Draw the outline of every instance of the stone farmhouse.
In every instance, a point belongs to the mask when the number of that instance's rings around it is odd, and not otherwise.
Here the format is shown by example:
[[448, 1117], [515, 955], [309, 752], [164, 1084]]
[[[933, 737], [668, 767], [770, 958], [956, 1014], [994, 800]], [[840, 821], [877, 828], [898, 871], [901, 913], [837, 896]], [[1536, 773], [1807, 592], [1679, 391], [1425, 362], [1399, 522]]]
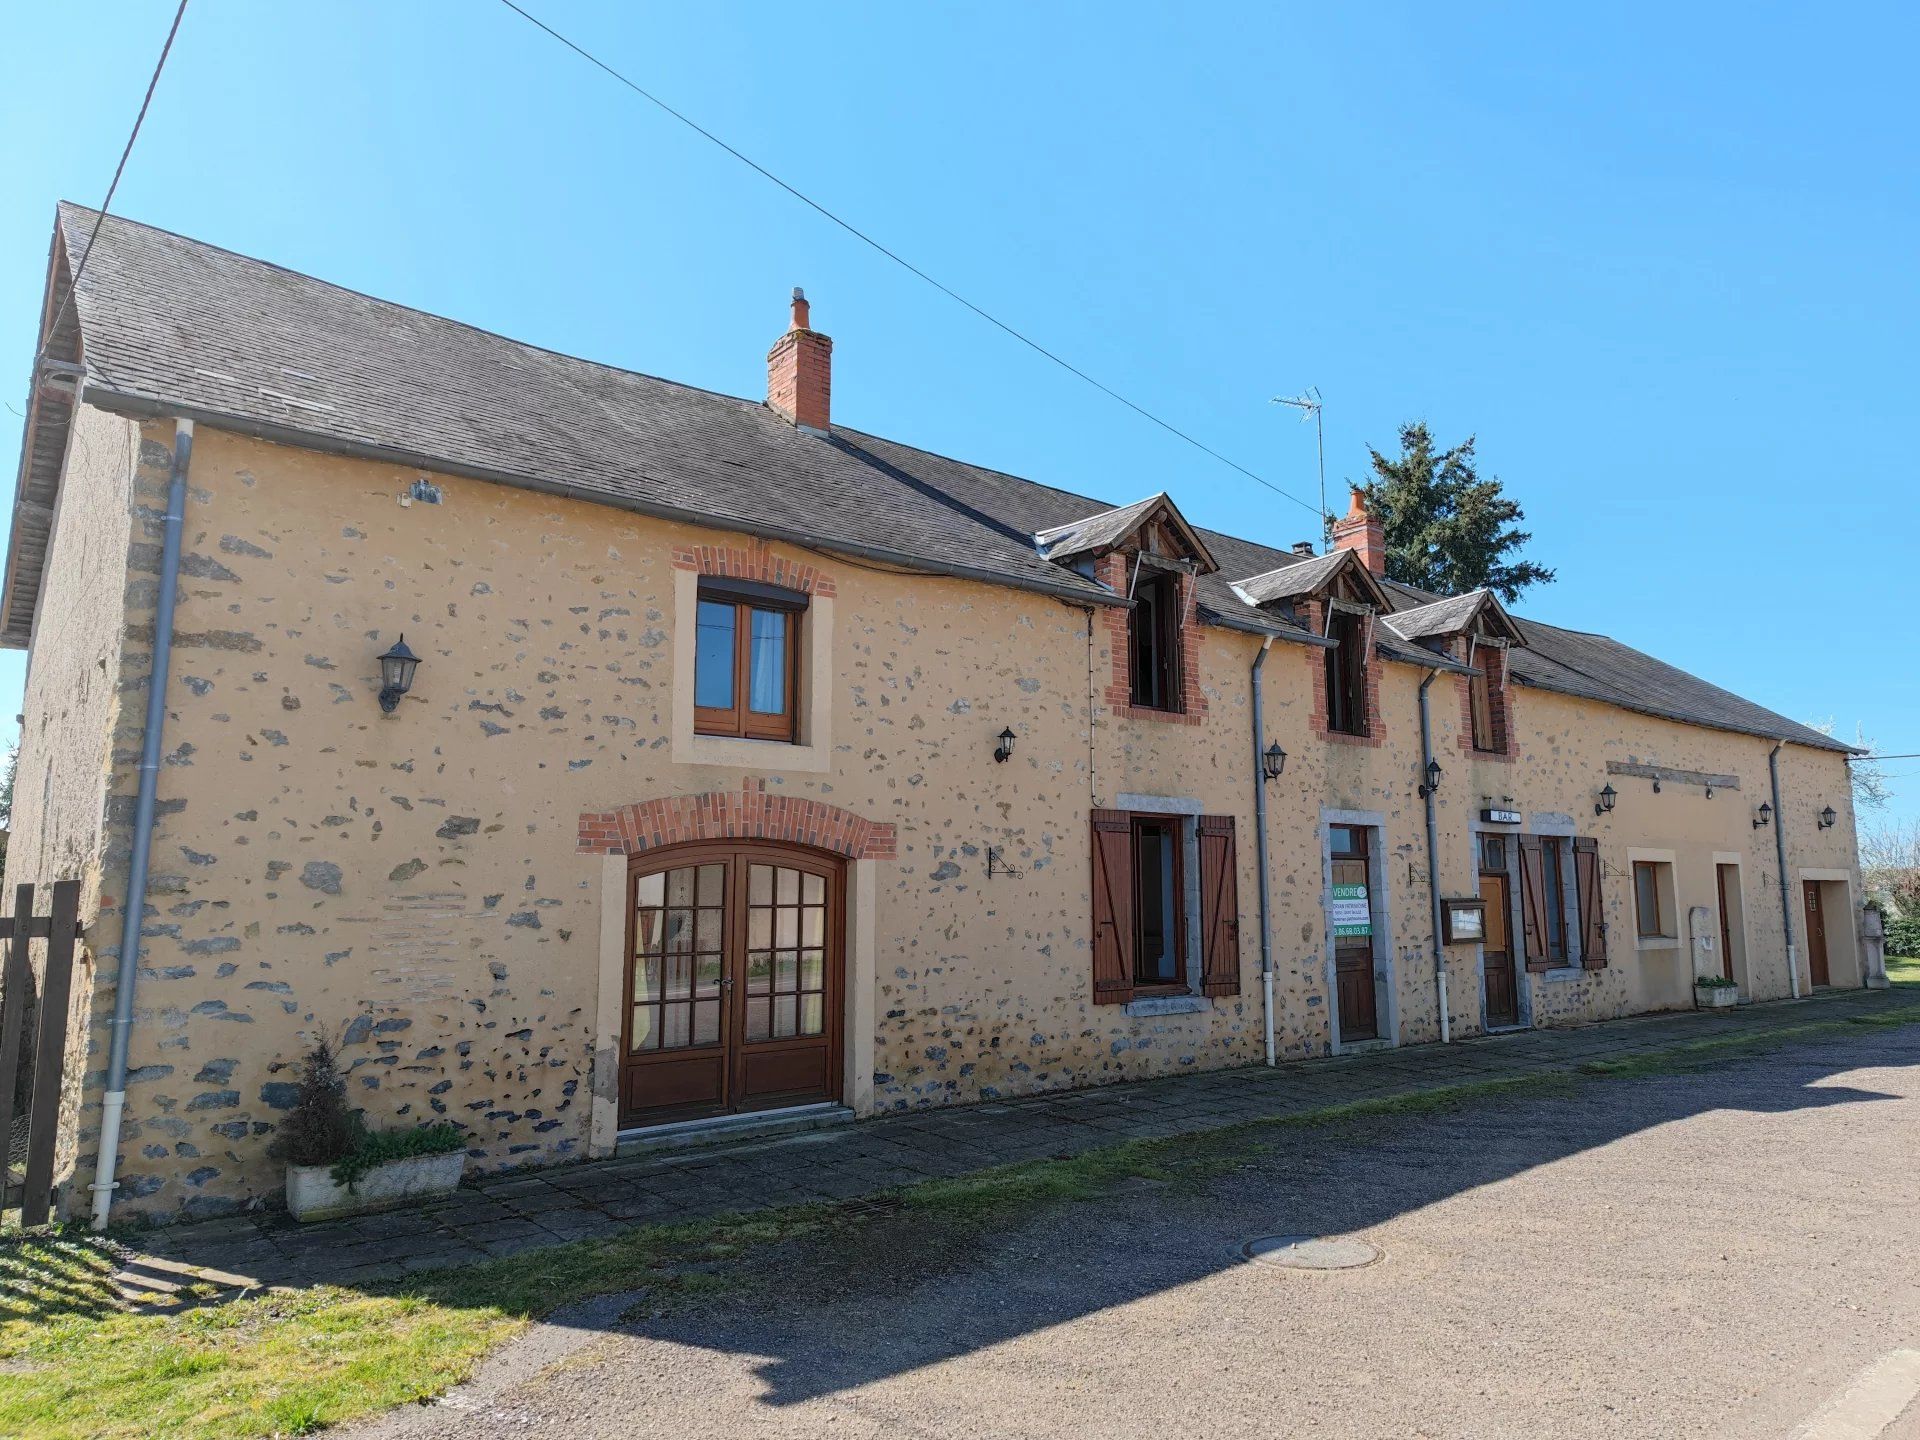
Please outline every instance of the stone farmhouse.
[[1382, 529], [1357, 496], [1326, 554], [1196, 528], [1170, 494], [1092, 499], [849, 428], [832, 411], [832, 348], [797, 291], [760, 401], [713, 393], [539, 349], [115, 217], [72, 288], [94, 212], [59, 209], [0, 609], [0, 641], [30, 653], [7, 884], [83, 881], [58, 1175], [65, 1212], [170, 1217], [271, 1201], [282, 1175], [269, 1150], [301, 1053], [321, 1036], [339, 1044], [355, 1102], [381, 1123], [448, 1116], [468, 1130], [473, 1173], [600, 1155], [662, 1126], [811, 1123], [1153, 1076], [1585, 1022], [1694, 1004], [1696, 976], [1725, 975], [1753, 1002], [1864, 983], [1847, 746], [1609, 638], [1510, 614], [1491, 593], [1433, 596], [1386, 579]]

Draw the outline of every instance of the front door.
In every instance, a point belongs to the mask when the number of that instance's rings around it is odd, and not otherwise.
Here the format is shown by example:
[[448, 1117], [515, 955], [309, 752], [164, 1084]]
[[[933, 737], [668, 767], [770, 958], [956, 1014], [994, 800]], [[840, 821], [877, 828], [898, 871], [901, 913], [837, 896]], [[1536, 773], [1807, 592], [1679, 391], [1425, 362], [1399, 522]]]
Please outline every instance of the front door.
[[1826, 933], [1821, 905], [1820, 884], [1816, 881], [1804, 881], [1803, 885], [1808, 936], [1808, 954], [1811, 984], [1821, 988], [1830, 984]]
[[1378, 1038], [1375, 981], [1375, 959], [1371, 920], [1368, 827], [1335, 825], [1330, 827], [1331, 879], [1333, 884], [1336, 988], [1340, 1039], [1345, 1043]]
[[628, 967], [620, 1113], [622, 1128], [697, 1116], [837, 1099], [840, 1093], [843, 869], [835, 858], [765, 843], [686, 847], [637, 859], [630, 873]]
[[1734, 970], [1729, 895], [1730, 887], [1737, 893], [1739, 881], [1739, 867], [1721, 863], [1717, 868], [1717, 877], [1722, 973], [1724, 978], [1731, 983], [1735, 979]]
[[1486, 1022], [1490, 1027], [1518, 1024], [1517, 973], [1510, 940], [1508, 879], [1505, 874], [1484, 872], [1480, 877], [1480, 893], [1485, 911], [1485, 937], [1483, 945]]

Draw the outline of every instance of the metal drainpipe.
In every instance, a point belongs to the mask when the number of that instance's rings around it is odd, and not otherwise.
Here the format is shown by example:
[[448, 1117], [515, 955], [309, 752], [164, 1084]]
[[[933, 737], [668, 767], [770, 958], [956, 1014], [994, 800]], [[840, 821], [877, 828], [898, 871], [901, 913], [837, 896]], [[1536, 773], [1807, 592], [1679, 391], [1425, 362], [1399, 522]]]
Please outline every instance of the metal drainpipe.
[[1800, 998], [1798, 967], [1787, 865], [1787, 855], [1784, 835], [1786, 812], [1783, 804], [1778, 759], [1785, 742], [1777, 742], [1769, 755], [1769, 766], [1779, 878], [1779, 890], [1792, 998]]
[[1432, 787], [1424, 785], [1425, 768], [1434, 761], [1431, 740], [1428, 689], [1440, 672], [1431, 668], [1417, 690], [1422, 749], [1422, 764], [1426, 834], [1429, 859], [1429, 883], [1433, 940], [1433, 958], [1440, 1018], [1441, 1044], [1450, 1043], [1450, 1025], [1448, 983], [1442, 935], [1442, 906], [1438, 875], [1439, 862], [1435, 797]]
[[1265, 636], [1251, 668], [1252, 768], [1254, 792], [1258, 884], [1261, 972], [1266, 1065], [1276, 1065], [1276, 1050], [1270, 914], [1270, 896], [1266, 798], [1262, 748], [1263, 726], [1262, 669], [1273, 640]]
[[176, 418], [174, 454], [165, 515], [145, 719], [116, 984], [96, 1179], [93, 1185], [93, 1230], [105, 1230], [109, 1221], [124, 1107], [129, 1045], [140, 944], [148, 884], [151, 841], [162, 750], [166, 696], [184, 517], [184, 502], [192, 449], [193, 421]]

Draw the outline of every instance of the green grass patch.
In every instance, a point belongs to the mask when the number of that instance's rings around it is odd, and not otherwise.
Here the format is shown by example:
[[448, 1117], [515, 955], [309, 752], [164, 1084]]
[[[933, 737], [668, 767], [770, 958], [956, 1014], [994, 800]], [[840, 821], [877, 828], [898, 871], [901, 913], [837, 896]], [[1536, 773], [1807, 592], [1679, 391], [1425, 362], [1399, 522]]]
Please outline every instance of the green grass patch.
[[1007, 1223], [1143, 1182], [1188, 1187], [1256, 1163], [1279, 1127], [1328, 1126], [1424, 1115], [1491, 1100], [1564, 1093], [1599, 1080], [1680, 1072], [1820, 1035], [1920, 1022], [1920, 962], [1910, 962], [1898, 981], [1917, 987], [1915, 1001], [1866, 1015], [1707, 1038], [1616, 1061], [1361, 1099], [1299, 1115], [1269, 1117], [1166, 1139], [1124, 1141], [1060, 1159], [1030, 1161], [901, 1188], [869, 1214], [820, 1204], [630, 1231], [610, 1239], [578, 1242], [378, 1285], [306, 1288], [165, 1315], [129, 1314], [108, 1281], [124, 1255], [114, 1243], [78, 1231], [0, 1242], [0, 1432], [57, 1440], [166, 1435], [192, 1440], [307, 1434], [365, 1414], [437, 1396], [468, 1376], [485, 1353], [559, 1307], [603, 1293], [645, 1291], [643, 1308], [655, 1313], [732, 1290], [777, 1285], [787, 1247], [803, 1246], [817, 1255], [897, 1254], [911, 1244], [917, 1257], [961, 1256]]
[[1920, 987], [1920, 957], [1903, 957], [1887, 956], [1886, 961], [1886, 970], [1890, 980], [1896, 985], [1909, 985]]

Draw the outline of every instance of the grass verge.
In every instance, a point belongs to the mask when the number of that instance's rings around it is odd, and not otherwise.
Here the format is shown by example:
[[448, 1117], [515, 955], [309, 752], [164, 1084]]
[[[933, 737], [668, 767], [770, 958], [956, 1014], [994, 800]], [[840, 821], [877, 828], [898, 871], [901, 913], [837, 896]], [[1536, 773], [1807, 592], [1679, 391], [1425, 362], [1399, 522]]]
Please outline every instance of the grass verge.
[[731, 1264], [790, 1244], [859, 1246], [881, 1225], [904, 1226], [914, 1239], [964, 1242], [1016, 1217], [1105, 1195], [1132, 1181], [1190, 1185], [1255, 1162], [1277, 1127], [1322, 1126], [1452, 1109], [1478, 1101], [1561, 1092], [1598, 1081], [1684, 1071], [1820, 1035], [1920, 1022], [1920, 962], [1909, 962], [1898, 983], [1914, 987], [1915, 1001], [1868, 1016], [1809, 1021], [1756, 1034], [1719, 1036], [1581, 1069], [1463, 1083], [1260, 1120], [1169, 1139], [1125, 1141], [1062, 1159], [1031, 1161], [901, 1188], [884, 1220], [822, 1204], [650, 1228], [354, 1289], [320, 1286], [168, 1315], [128, 1314], [109, 1282], [122, 1254], [113, 1243], [78, 1231], [0, 1243], [0, 1434], [76, 1440], [80, 1437], [253, 1437], [307, 1434], [359, 1416], [437, 1395], [466, 1377], [483, 1354], [558, 1307], [600, 1294], [644, 1289], [650, 1310], [668, 1309], [735, 1284], [763, 1283], [779, 1267]]

